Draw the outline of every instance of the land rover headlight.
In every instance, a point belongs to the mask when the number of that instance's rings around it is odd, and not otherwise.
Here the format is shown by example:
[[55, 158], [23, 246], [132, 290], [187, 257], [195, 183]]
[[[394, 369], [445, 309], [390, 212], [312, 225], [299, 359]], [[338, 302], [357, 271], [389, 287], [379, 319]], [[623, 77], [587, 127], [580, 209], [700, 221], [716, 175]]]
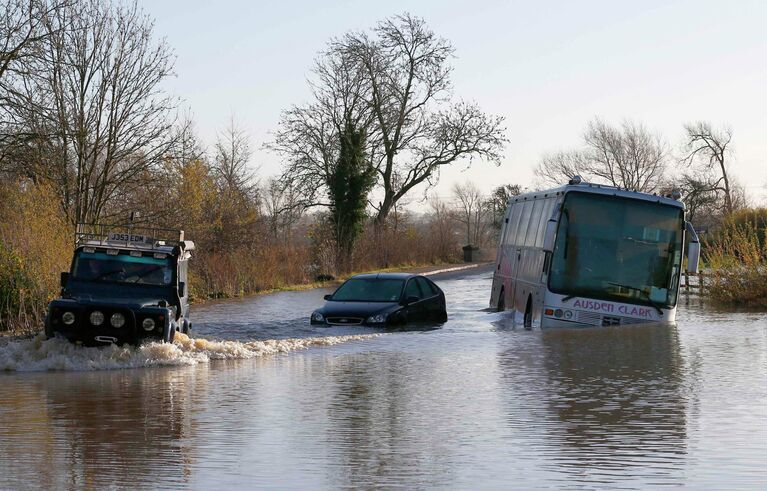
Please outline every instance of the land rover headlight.
[[123, 314], [119, 313], [116, 313], [111, 316], [110, 321], [111, 325], [116, 328], [121, 328], [125, 323], [125, 318]]
[[146, 331], [151, 331], [154, 329], [155, 325], [155, 321], [151, 318], [146, 318], [142, 323], [142, 328]]
[[386, 322], [386, 315], [384, 314], [379, 314], [371, 316], [367, 319], [367, 323], [378, 324]]
[[99, 326], [102, 325], [105, 319], [104, 314], [100, 311], [96, 310], [91, 313], [89, 317], [90, 323], [95, 326]]
[[72, 325], [75, 321], [75, 316], [73, 312], [67, 311], [62, 316], [62, 320], [65, 325]]
[[311, 317], [312, 321], [319, 322], [323, 322], [324, 320], [324, 316], [319, 312], [314, 312]]

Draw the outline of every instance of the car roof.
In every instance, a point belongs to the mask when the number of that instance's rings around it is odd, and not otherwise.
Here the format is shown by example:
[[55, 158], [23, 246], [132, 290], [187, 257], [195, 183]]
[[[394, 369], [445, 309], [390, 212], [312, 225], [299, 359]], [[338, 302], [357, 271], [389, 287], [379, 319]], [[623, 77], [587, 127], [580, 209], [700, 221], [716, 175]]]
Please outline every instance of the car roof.
[[356, 275], [349, 279], [400, 279], [405, 280], [417, 276], [417, 275], [411, 273], [397, 272], [384, 272], [380, 273], [368, 273]]

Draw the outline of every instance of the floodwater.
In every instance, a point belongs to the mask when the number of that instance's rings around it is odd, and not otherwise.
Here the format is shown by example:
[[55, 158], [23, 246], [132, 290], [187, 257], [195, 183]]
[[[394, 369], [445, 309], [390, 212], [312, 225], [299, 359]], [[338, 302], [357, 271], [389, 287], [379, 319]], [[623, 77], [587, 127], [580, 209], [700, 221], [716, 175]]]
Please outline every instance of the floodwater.
[[151, 345], [140, 348], [78, 348], [56, 340], [6, 341], [0, 350], [0, 429], [0, 489], [310, 488], [574, 488], [645, 489], [677, 484], [696, 489], [764, 489], [767, 485], [767, 325], [764, 314], [714, 312], [691, 300], [682, 299], [676, 328], [646, 326], [543, 331], [514, 328], [508, 314], [485, 312], [492, 273], [472, 270], [468, 274], [434, 278], [447, 293], [450, 321], [439, 329], [379, 334], [368, 328], [327, 329], [310, 327], [307, 316], [322, 300], [323, 290], [283, 293], [195, 307], [194, 338], [172, 346]]

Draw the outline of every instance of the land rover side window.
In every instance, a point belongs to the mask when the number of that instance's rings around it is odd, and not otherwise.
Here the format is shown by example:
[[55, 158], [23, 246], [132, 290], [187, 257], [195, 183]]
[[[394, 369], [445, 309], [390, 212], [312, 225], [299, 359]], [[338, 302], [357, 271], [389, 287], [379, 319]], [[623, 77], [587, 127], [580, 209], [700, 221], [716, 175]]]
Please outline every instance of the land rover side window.
[[137, 257], [127, 254], [112, 255], [101, 252], [95, 252], [91, 253], [80, 251], [75, 257], [72, 274], [73, 278], [81, 281], [112, 282], [140, 284], [162, 286], [171, 285], [173, 280], [173, 269], [170, 263], [170, 257], [158, 258], [151, 256], [141, 256]]
[[574, 192], [567, 195], [559, 225], [553, 258], [549, 286], [552, 291], [568, 295], [579, 295], [610, 300], [650, 305], [673, 306], [676, 302], [682, 247], [682, 210], [677, 207], [641, 200]]

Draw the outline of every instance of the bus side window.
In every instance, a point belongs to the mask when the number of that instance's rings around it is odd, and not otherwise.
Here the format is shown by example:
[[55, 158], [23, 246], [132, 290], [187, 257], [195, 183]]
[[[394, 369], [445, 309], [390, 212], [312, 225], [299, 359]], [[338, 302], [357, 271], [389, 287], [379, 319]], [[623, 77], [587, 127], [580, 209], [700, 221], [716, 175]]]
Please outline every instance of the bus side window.
[[533, 247], [538, 246], [537, 242], [537, 238], [539, 234], [540, 224], [540, 219], [543, 214], [543, 209], [545, 204], [544, 200], [540, 199], [534, 201], [527, 235], [525, 245], [529, 247]]
[[531, 201], [523, 202], [522, 211], [520, 216], [519, 227], [517, 233], [518, 240], [516, 241], [516, 245], [521, 247], [525, 245], [526, 237], [528, 233], [529, 227], [530, 218], [532, 211], [533, 204]]
[[548, 198], [543, 201], [544, 205], [542, 209], [539, 225], [538, 234], [536, 238], [536, 247], [542, 247], [544, 239], [546, 227], [549, 220], [552, 214], [555, 203], [555, 198]]
[[515, 245], [516, 241], [518, 225], [520, 220], [520, 216], [522, 208], [522, 203], [517, 202], [513, 205], [509, 223], [507, 228], [507, 232], [505, 244], [508, 245]]

